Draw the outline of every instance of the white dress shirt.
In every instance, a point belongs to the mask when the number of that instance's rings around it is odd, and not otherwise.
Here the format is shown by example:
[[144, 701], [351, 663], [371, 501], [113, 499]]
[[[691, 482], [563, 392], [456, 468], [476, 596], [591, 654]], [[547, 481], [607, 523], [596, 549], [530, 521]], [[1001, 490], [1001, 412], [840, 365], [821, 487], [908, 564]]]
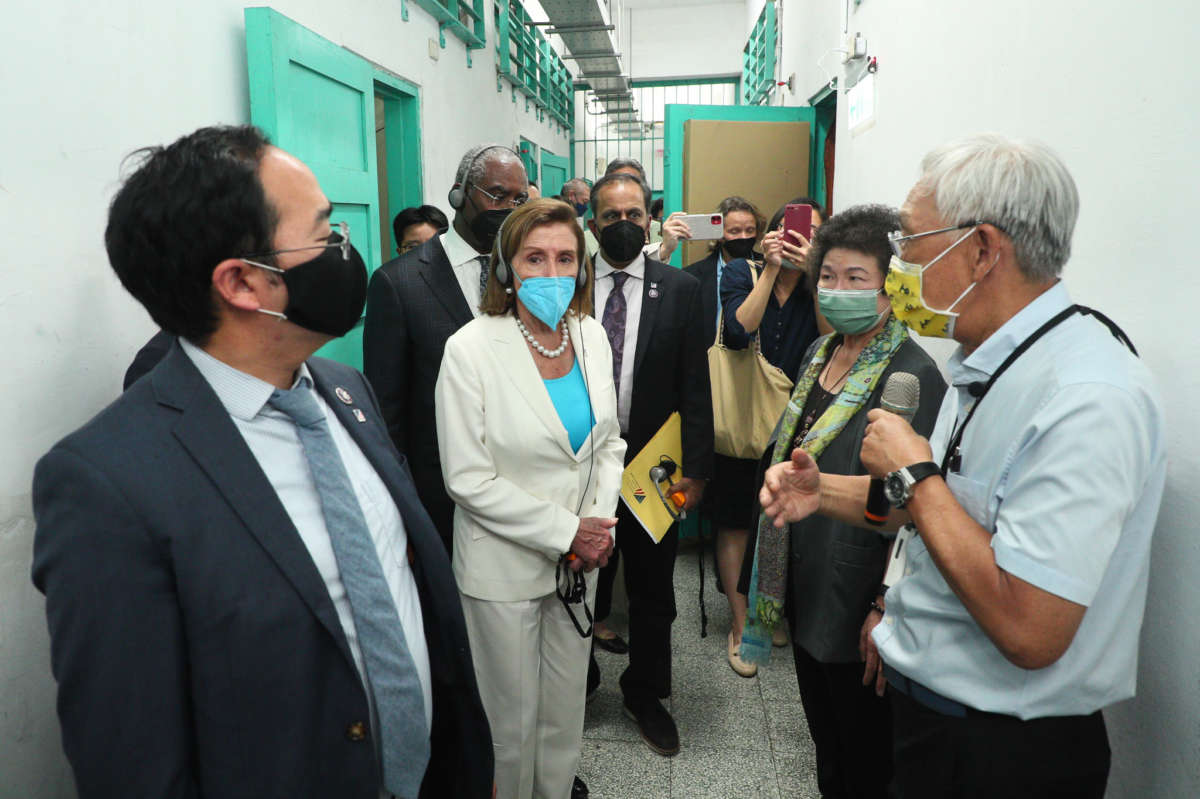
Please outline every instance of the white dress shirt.
[[480, 274], [481, 268], [479, 260], [481, 254], [465, 241], [451, 224], [444, 233], [440, 234], [440, 241], [466, 300], [474, 317], [479, 316], [479, 306], [482, 300], [480, 285]]
[[[626, 299], [626, 319], [619, 388], [617, 402], [619, 423], [622, 433], [628, 432], [632, 394], [632, 382], [642, 302], [645, 271], [645, 255], [639, 254], [636, 259], [622, 270], [629, 276], [621, 289]], [[597, 253], [594, 259], [595, 279], [595, 318], [603, 322], [604, 308], [615, 283], [611, 277], [616, 270], [605, 262], [602, 254]]]
[[[267, 404], [275, 386], [235, 369], [180, 337], [179, 344], [220, 399], [274, 489], [325, 583], [369, 698], [372, 728], [379, 730], [350, 602], [340, 575], [315, 483], [292, 418]], [[314, 389], [313, 394], [325, 417], [370, 531], [422, 688], [427, 726], [431, 726], [432, 710], [431, 674], [419, 595], [407, 556], [407, 535], [401, 516], [384, 483], [322, 397]], [[303, 382], [312, 386], [311, 373], [302, 364], [292, 388]]]

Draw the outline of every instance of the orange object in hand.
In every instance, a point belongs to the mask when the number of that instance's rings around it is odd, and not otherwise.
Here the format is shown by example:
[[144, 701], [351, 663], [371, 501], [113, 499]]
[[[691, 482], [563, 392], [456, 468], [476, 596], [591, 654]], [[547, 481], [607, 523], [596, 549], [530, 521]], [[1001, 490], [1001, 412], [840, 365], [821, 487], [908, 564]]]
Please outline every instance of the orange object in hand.
[[682, 509], [686, 503], [687, 498], [686, 496], [686, 492], [681, 489], [677, 489], [668, 495], [676, 507]]

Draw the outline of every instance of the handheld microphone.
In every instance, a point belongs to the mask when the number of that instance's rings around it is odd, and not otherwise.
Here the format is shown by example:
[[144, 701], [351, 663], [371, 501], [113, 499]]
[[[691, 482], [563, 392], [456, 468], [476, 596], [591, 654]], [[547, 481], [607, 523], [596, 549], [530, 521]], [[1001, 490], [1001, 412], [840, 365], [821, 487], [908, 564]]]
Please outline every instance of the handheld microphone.
[[[919, 379], [911, 373], [896, 372], [890, 375], [883, 389], [880, 405], [881, 409], [898, 415], [910, 424], [918, 407], [920, 390]], [[884, 480], [872, 477], [863, 517], [867, 523], [878, 526], [886, 522], [890, 509], [890, 505], [884, 492]]]

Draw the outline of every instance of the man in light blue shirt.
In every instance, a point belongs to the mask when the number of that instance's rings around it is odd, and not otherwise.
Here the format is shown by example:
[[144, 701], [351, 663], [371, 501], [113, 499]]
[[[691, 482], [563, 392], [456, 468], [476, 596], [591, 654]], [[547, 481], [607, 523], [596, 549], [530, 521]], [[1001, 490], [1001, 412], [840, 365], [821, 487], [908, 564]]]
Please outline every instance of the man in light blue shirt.
[[[980, 135], [943, 147], [925, 157], [920, 179], [903, 207], [887, 287], [896, 314], [919, 331], [955, 338], [961, 345], [948, 364], [953, 390], [946, 394], [931, 442], [918, 437], [898, 415], [872, 410], [861, 456], [874, 477], [884, 478], [892, 528], [911, 519], [916, 533], [900, 532], [881, 594], [864, 613], [863, 645], [868, 679], [887, 680], [892, 695], [896, 796], [1104, 796], [1110, 757], [1101, 708], [1134, 694], [1139, 634], [1147, 591], [1150, 545], [1166, 474], [1163, 418], [1153, 379], [1114, 323], [1072, 303], [1058, 275], [1067, 259], [1078, 206], [1075, 184], [1057, 156], [1038, 144]], [[772, 468], [762, 491], [765, 510], [780, 524], [817, 512], [861, 521], [868, 479], [822, 475], [799, 449], [790, 462]]]

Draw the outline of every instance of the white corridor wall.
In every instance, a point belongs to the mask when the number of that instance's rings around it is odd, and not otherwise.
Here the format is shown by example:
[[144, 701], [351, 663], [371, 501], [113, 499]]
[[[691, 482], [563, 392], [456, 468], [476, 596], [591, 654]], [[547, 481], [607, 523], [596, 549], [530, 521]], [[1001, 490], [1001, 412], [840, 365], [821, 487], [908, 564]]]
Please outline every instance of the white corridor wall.
[[[42, 599], [29, 582], [33, 526], [29, 502], [33, 463], [59, 438], [80, 425], [119, 394], [123, 369], [154, 328], [146, 313], [124, 292], [108, 267], [102, 244], [107, 205], [117, 185], [121, 159], [136, 147], [167, 142], [202, 125], [249, 121], [242, 3], [229, 0], [148, 3], [140, 0], [10, 0], [5, 6], [8, 34], [0, 58], [4, 112], [0, 130], [0, 230], [6, 251], [0, 262], [0, 380], [2, 384], [0, 483], [0, 799], [56, 799], [75, 795], [59, 740]], [[483, 140], [514, 144], [520, 135], [561, 156], [569, 153], [568, 136], [512, 100], [508, 87], [497, 93], [491, 3], [487, 2], [488, 48], [474, 53], [474, 66], [468, 70], [463, 43], [449, 34], [436, 62], [429, 57], [429, 40], [439, 37], [435, 20], [410, 1], [408, 22], [402, 21], [400, 0], [279, 0], [274, 9], [421, 87], [424, 197], [449, 212], [445, 199], [460, 155]]]
[[636, 2], [625, 2], [625, 31], [621, 43], [628, 72], [633, 80], [668, 79], [739, 75], [742, 68], [742, 51], [746, 38], [743, 6], [735, 0], [709, 0], [702, 2], [643, 0]]
[[[839, 97], [834, 197], [836, 209], [862, 202], [901, 203], [915, 179], [921, 155], [943, 141], [974, 132], [992, 131], [1044, 140], [1062, 155], [1081, 192], [1081, 212], [1065, 279], [1076, 301], [1106, 311], [1128, 332], [1159, 381], [1168, 421], [1169, 476], [1153, 547], [1148, 603], [1142, 635], [1137, 697], [1105, 712], [1114, 756], [1108, 796], [1115, 799], [1200, 796], [1200, 582], [1200, 490], [1200, 425], [1195, 408], [1200, 391], [1200, 335], [1197, 330], [1200, 271], [1196, 265], [1196, 227], [1200, 214], [1200, 80], [1192, 73], [1191, 55], [1200, 49], [1200, 6], [1180, 0], [1057, 2], [1038, 0], [979, 3], [943, 0], [783, 0], [780, 75], [798, 74], [797, 92], [774, 97], [771, 104], [804, 104], [840, 67], [840, 57], [830, 49], [844, 46], [843, 25], [866, 36], [870, 54], [878, 57], [875, 122], [853, 133], [847, 129], [845, 96]], [[763, 0], [747, 0], [747, 17], [757, 16]], [[948, 351], [940, 341], [933, 349], [940, 356]]]

